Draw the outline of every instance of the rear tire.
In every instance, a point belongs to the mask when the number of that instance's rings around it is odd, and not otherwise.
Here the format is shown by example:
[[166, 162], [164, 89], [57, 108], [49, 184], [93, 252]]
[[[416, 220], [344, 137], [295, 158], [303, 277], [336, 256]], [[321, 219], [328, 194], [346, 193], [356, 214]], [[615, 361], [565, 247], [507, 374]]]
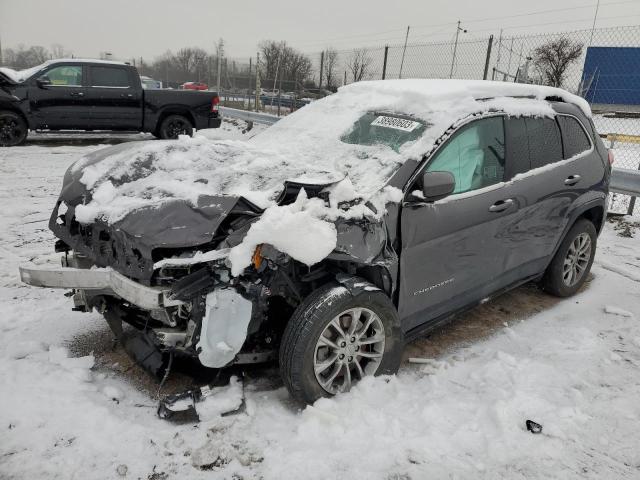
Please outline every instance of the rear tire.
[[[378, 289], [364, 290], [354, 295], [341, 285], [332, 282], [311, 293], [299, 306], [293, 314], [284, 332], [280, 349], [280, 369], [283, 380], [292, 397], [299, 402], [309, 404], [322, 397], [328, 397], [349, 389], [351, 385], [365, 375], [395, 374], [399, 367], [404, 346], [402, 332], [396, 309], [388, 297]], [[336, 327], [336, 321], [343, 332], [343, 337]], [[356, 323], [351, 323], [353, 318], [357, 318]]]
[[182, 115], [174, 114], [175, 115], [170, 115], [163, 119], [158, 129], [158, 136], [162, 139], [177, 139], [179, 135], [185, 135], [192, 136], [193, 132], [193, 126], [188, 118]]
[[559, 297], [567, 297], [576, 293], [582, 286], [587, 278], [594, 259], [597, 239], [597, 233], [592, 221], [582, 218], [577, 220], [566, 235], [552, 261], [545, 272], [540, 285], [546, 292]]
[[26, 121], [19, 115], [10, 111], [0, 111], [0, 146], [5, 147], [20, 145], [24, 142], [28, 134], [28, 127]]

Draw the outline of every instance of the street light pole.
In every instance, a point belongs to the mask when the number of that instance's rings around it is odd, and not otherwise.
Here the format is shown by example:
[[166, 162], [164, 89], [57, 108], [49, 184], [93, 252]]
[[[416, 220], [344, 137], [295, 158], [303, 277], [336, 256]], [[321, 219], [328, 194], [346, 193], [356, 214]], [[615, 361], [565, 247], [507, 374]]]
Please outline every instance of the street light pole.
[[451, 67], [450, 74], [449, 78], [451, 79], [453, 75], [454, 70], [457, 51], [457, 47], [458, 43], [459, 35], [460, 32], [466, 33], [468, 31], [467, 30], [460, 27], [461, 22], [458, 20], [457, 24], [455, 40], [453, 55]]
[[592, 44], [593, 37], [599, 8], [600, 0], [598, 0], [596, 6], [593, 23], [590, 36], [589, 46], [593, 45]]

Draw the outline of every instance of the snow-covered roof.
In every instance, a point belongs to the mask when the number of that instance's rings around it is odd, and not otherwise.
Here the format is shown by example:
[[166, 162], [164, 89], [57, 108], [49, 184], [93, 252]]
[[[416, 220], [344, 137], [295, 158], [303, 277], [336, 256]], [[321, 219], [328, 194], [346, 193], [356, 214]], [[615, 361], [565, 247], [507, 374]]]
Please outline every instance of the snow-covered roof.
[[[154, 206], [171, 199], [180, 198], [195, 203], [199, 195], [241, 195], [263, 208], [273, 205], [286, 180], [323, 184], [345, 180], [341, 192], [341, 200], [360, 198], [375, 201], [393, 174], [409, 159], [419, 159], [432, 150], [436, 142], [453, 124], [470, 115], [488, 111], [502, 111], [510, 115], [554, 116], [554, 111], [546, 97], [558, 97], [577, 105], [589, 115], [589, 106], [585, 101], [561, 89], [499, 82], [444, 80], [388, 80], [356, 83], [340, 88], [338, 92], [308, 105], [248, 141], [223, 141], [213, 142], [200, 138], [169, 142], [147, 142], [129, 146], [97, 163], [89, 165], [91, 159], [81, 160], [73, 167], [75, 171], [84, 167], [81, 180], [93, 194], [93, 200], [77, 211], [80, 221], [89, 222], [97, 216], [116, 221], [135, 208]], [[396, 151], [384, 144], [364, 145], [346, 143], [340, 140], [364, 114], [374, 111], [404, 113], [424, 121], [427, 125], [423, 133], [417, 140], [405, 143]], [[133, 180], [126, 183], [117, 180], [126, 179]]]
[[52, 64], [61, 63], [100, 63], [118, 65], [125, 65], [124, 62], [113, 61], [94, 59], [68, 58], [63, 58], [61, 59], [49, 60], [37, 66], [22, 70], [16, 70], [6, 67], [1, 67], [0, 72], [16, 83], [20, 83], [25, 81], [39, 71]]

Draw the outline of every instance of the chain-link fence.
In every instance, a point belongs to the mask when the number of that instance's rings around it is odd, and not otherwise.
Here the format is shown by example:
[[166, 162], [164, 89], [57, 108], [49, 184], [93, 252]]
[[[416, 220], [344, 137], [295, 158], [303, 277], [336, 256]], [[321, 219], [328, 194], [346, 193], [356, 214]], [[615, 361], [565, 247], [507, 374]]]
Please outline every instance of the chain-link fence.
[[[322, 86], [333, 87], [359, 80], [405, 78], [440, 78], [481, 79], [514, 82], [550, 84], [544, 70], [536, 60], [540, 57], [540, 49], [548, 48], [553, 42], [566, 41], [565, 47], [581, 46], [574, 59], [569, 62], [561, 77], [561, 87], [585, 98], [591, 104], [594, 122], [606, 145], [614, 150], [616, 168], [640, 169], [640, 26], [631, 26], [535, 35], [510, 36], [492, 35], [485, 38], [443, 43], [415, 43], [335, 51], [333, 65], [327, 65], [328, 51], [310, 54], [314, 64], [316, 82], [322, 80]], [[627, 211], [634, 206], [628, 196], [613, 195], [612, 210]], [[330, 76], [331, 86], [327, 81], [327, 68], [334, 70]], [[320, 71], [321, 60], [323, 64], [322, 77]]]

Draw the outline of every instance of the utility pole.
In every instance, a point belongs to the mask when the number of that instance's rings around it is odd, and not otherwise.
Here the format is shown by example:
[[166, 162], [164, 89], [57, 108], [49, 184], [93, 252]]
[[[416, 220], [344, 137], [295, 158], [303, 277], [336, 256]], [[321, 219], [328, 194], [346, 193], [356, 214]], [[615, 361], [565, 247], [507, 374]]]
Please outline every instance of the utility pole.
[[4, 65], [3, 64], [3, 58], [2, 47], [1, 36], [0, 39], [0, 66]]
[[221, 60], [224, 53], [224, 43], [221, 37], [219, 41], [217, 51], [217, 92], [219, 96], [221, 93], [221, 67], [222, 63]]
[[[410, 28], [408, 25], [407, 29], [405, 39], [402, 56], [401, 61], [400, 69], [398, 78], [401, 79], [402, 77], [402, 73], [405, 56]], [[386, 61], [386, 57], [385, 55], [385, 59]]]
[[322, 81], [324, 65], [324, 51], [321, 52], [320, 63], [319, 82], [318, 88], [321, 90], [322, 88]]
[[593, 37], [599, 8], [600, 0], [598, 0], [596, 6], [593, 23], [590, 36], [589, 45], [590, 46], [592, 45]]
[[454, 47], [452, 62], [451, 67], [450, 74], [449, 78], [451, 79], [453, 76], [455, 65], [459, 35], [460, 32], [467, 33], [466, 29], [461, 28], [460, 24], [461, 24], [460, 20], [458, 20], [456, 29], [456, 33]]

